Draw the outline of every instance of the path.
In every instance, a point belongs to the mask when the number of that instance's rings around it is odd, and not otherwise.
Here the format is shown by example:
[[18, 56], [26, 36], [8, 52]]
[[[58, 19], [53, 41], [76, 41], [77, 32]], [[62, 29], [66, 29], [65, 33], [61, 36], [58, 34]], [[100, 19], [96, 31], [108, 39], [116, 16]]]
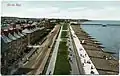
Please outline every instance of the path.
[[61, 27], [60, 31], [57, 41], [56, 39], [55, 48], [53, 50], [52, 56], [50, 60], [50, 62], [47, 69], [46, 74], [47, 75], [53, 75], [56, 61], [57, 57], [58, 50], [60, 41], [61, 41], [60, 36], [61, 36], [62, 26]]

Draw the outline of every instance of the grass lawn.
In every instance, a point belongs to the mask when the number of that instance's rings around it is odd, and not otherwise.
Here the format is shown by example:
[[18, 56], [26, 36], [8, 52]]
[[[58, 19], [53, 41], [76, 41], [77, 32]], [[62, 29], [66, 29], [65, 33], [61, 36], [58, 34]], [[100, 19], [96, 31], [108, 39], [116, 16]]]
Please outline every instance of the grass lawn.
[[67, 42], [67, 38], [61, 38], [62, 40], [62, 42]]
[[67, 52], [68, 47], [66, 46], [66, 42], [60, 42], [59, 48], [58, 52], [57, 59], [54, 72], [54, 75], [69, 75], [70, 73], [71, 66], [70, 65], [68, 58], [68, 50]]
[[65, 23], [64, 22], [62, 30], [67, 30], [68, 29], [68, 25], [69, 24]]
[[61, 38], [66, 38], [67, 32], [68, 31], [62, 31], [61, 36]]

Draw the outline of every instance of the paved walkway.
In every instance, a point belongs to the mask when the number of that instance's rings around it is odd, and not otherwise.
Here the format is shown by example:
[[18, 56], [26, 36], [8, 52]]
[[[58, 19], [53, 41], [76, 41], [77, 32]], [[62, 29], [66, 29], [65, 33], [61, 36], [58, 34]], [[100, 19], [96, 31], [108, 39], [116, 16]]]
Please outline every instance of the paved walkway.
[[69, 49], [68, 47], [69, 55], [69, 56], [71, 59], [70, 63], [71, 67], [71, 75], [80, 75], [78, 68], [76, 59], [73, 46], [72, 39], [70, 34], [70, 30], [68, 33], [69, 37], [68, 41], [68, 45]]
[[60, 40], [61, 42], [60, 35], [61, 37], [62, 25], [60, 31], [57, 41], [56, 39], [56, 41], [53, 51], [52, 56], [50, 60], [50, 62], [47, 69], [46, 74], [47, 75], [53, 75], [56, 61], [58, 51]]
[[87, 53], [80, 42], [78, 38], [75, 34], [75, 33], [70, 25], [71, 32], [73, 39], [74, 42], [79, 56], [80, 58], [80, 60], [82, 64], [81, 66], [82, 66], [84, 73], [85, 74], [99, 74], [97, 70], [89, 57]]

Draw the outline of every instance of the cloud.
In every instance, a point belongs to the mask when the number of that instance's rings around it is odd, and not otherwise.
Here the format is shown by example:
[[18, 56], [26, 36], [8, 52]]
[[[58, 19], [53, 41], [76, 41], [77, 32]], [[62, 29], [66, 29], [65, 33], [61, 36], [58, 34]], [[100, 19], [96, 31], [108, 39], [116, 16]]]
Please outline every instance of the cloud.
[[59, 8], [55, 7], [46, 7], [44, 8], [31, 8], [26, 10], [29, 12], [45, 12], [43, 13], [50, 12], [54, 12], [59, 10]]
[[61, 12], [60, 14], [65, 14], [61, 16], [65, 16], [69, 18], [80, 18], [95, 19], [100, 19], [115, 20], [120, 20], [120, 11], [118, 7], [112, 7], [98, 8], [97, 9], [93, 8], [83, 8], [75, 7], [77, 8], [72, 9], [74, 8], [66, 10]]
[[73, 8], [68, 8], [68, 10], [76, 11], [81, 10], [87, 9], [87, 7], [75, 7]]
[[120, 20], [120, 12], [119, 7], [115, 6], [117, 7], [113, 6], [109, 6], [101, 8], [97, 8], [85, 7], [76, 7], [72, 8], [74, 7], [68, 8], [53, 7], [51, 6], [53, 5], [39, 8], [38, 7], [36, 8], [26, 7], [24, 8], [22, 7], [18, 9], [19, 8], [12, 8], [12, 10], [4, 9], [3, 10], [2, 15], [5, 16], [10, 16], [25, 17], [35, 17], [40, 18], [40, 17], [44, 18], [42, 17], [53, 18], [74, 18], [78, 19], [79, 17], [79, 19], [83, 18], [90, 19], [99, 19], [114, 20]]

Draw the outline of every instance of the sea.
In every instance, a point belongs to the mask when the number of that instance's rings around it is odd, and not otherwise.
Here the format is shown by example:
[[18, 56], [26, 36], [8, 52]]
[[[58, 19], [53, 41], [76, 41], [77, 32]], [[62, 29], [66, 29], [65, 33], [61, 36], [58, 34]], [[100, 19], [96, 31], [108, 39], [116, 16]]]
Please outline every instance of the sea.
[[112, 55], [117, 59], [120, 59], [119, 53], [120, 51], [120, 21], [114, 20], [90, 20], [92, 21], [83, 22], [81, 26], [82, 28], [83, 29], [90, 35], [94, 38], [101, 43], [102, 43], [102, 44], [105, 48], [104, 47], [104, 51], [111, 52], [112, 52], [116, 53]]

